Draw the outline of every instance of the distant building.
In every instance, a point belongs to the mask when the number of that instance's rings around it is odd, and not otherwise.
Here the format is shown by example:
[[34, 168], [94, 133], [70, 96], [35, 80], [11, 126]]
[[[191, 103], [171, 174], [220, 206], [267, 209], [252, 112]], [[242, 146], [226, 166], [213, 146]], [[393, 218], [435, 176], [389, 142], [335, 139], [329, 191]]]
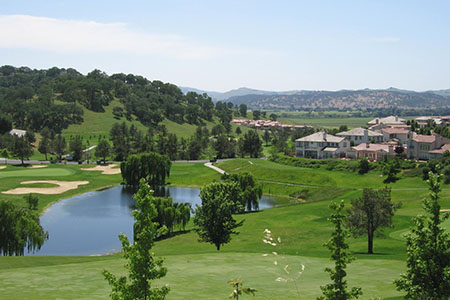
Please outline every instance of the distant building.
[[337, 133], [336, 136], [348, 138], [346, 140], [353, 141], [354, 145], [358, 145], [362, 143], [369, 143], [372, 141], [375, 143], [382, 143], [383, 141], [383, 134], [381, 133], [366, 129], [362, 128], [355, 128], [353, 129], [348, 131]]
[[9, 135], [14, 135], [20, 137], [22, 137], [26, 134], [26, 130], [14, 129], [12, 129], [9, 133], [11, 134]]
[[[447, 144], [450, 144], [450, 140], [441, 136], [437, 134], [429, 135], [420, 135], [414, 133], [413, 137], [409, 140], [407, 150], [407, 157], [411, 159], [415, 159], [428, 160], [432, 158], [437, 158], [444, 153], [448, 146], [442, 147]], [[439, 150], [441, 151], [434, 151]]]
[[338, 137], [328, 134], [324, 132], [318, 132], [313, 134], [296, 140], [296, 157], [314, 158], [321, 159], [326, 158], [330, 158], [345, 157], [346, 152], [350, 149], [350, 142], [344, 137]]
[[378, 144], [364, 143], [354, 147], [353, 146], [351, 151], [354, 151], [353, 157], [357, 159], [363, 158], [367, 158], [368, 160], [375, 161], [387, 157], [391, 157], [395, 155], [394, 149], [394, 145], [384, 144]]
[[395, 140], [399, 142], [400, 144], [405, 145], [408, 143], [409, 139], [411, 139], [413, 135], [412, 136], [412, 132], [408, 129], [400, 127], [401, 128], [393, 127], [387, 127], [389, 128], [384, 128], [379, 131], [383, 134], [383, 139], [386, 143], [387, 142], [391, 140]]
[[369, 127], [369, 129], [374, 130], [401, 125], [406, 125], [406, 120], [397, 116], [388, 116], [390, 117], [380, 118], [376, 118], [368, 122], [367, 124]]

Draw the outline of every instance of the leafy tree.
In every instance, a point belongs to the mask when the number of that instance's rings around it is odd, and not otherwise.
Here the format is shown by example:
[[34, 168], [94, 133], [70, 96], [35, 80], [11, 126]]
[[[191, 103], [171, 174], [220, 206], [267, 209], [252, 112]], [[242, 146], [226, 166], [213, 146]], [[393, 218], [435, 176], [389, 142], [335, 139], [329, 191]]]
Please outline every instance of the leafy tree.
[[162, 266], [163, 260], [154, 256], [151, 250], [154, 244], [154, 239], [164, 233], [165, 228], [157, 229], [157, 225], [153, 220], [156, 214], [156, 210], [152, 202], [152, 191], [143, 179], [140, 183], [139, 191], [133, 196], [136, 203], [136, 209], [132, 213], [135, 220], [134, 231], [135, 240], [133, 244], [130, 243], [126, 235], [122, 234], [119, 235], [125, 259], [128, 261], [125, 267], [128, 271], [128, 276], [124, 276], [118, 277], [105, 269], [103, 272], [104, 277], [112, 287], [112, 291], [110, 295], [111, 299], [116, 300], [132, 300], [136, 299], [155, 300], [164, 300], [170, 289], [166, 286], [160, 288], [152, 287], [152, 280], [158, 279], [164, 277], [168, 270]]
[[48, 160], [47, 154], [51, 151], [51, 141], [49, 137], [47, 136], [43, 136], [39, 143], [38, 148], [38, 150], [40, 153], [45, 155], [45, 160]]
[[3, 149], [2, 153], [1, 151], [1, 155], [5, 160], [5, 164], [7, 164], [7, 160], [9, 156], [9, 154], [7, 150], [8, 149]]
[[130, 152], [131, 147], [130, 142], [130, 138], [129, 129], [125, 122], [119, 123], [114, 123], [110, 131], [110, 139], [113, 144], [113, 151], [115, 155], [117, 160], [121, 161], [125, 160], [128, 156]]
[[260, 138], [256, 130], [249, 130], [244, 136], [243, 143], [243, 147], [244, 153], [249, 155], [253, 158], [255, 158], [259, 157], [262, 151], [262, 143]]
[[149, 184], [156, 185], [160, 185], [165, 184], [165, 178], [170, 175], [171, 161], [167, 155], [160, 155], [159, 153], [146, 153], [129, 156], [127, 160], [120, 165], [122, 176], [125, 183], [130, 186], [137, 186], [141, 179], [146, 179]]
[[247, 115], [247, 105], [245, 104], [240, 104], [239, 108], [239, 112], [242, 117], [246, 117]]
[[48, 232], [44, 231], [39, 221], [39, 216], [37, 212], [30, 209], [17, 206], [8, 201], [0, 201], [0, 255], [8, 255], [23, 256], [25, 247], [29, 253], [40, 249], [43, 244], [48, 238]]
[[346, 240], [348, 233], [345, 229], [346, 216], [343, 212], [344, 207], [344, 203], [342, 200], [340, 203], [332, 202], [329, 207], [333, 210], [333, 212], [328, 220], [333, 223], [335, 227], [330, 240], [325, 245], [331, 252], [331, 258], [335, 263], [334, 269], [326, 268], [325, 271], [329, 273], [333, 283], [331, 283], [320, 287], [324, 295], [316, 299], [320, 300], [340, 300], [357, 299], [362, 293], [361, 288], [353, 287], [349, 292], [347, 289], [347, 283], [345, 279], [347, 274], [345, 270], [348, 263], [350, 263], [353, 259], [347, 252], [349, 247]]
[[257, 110], [253, 110], [253, 119], [256, 120], [260, 120], [261, 116], [261, 111]]
[[24, 159], [29, 157], [33, 155], [33, 147], [30, 141], [30, 138], [29, 138], [26, 133], [23, 137], [13, 136], [13, 142], [10, 149], [13, 157], [15, 157], [21, 159], [22, 166], [24, 163]]
[[278, 115], [274, 113], [271, 113], [269, 116], [269, 117], [272, 121], [276, 121], [278, 117]]
[[100, 139], [100, 140], [95, 150], [95, 156], [103, 159], [103, 163], [107, 162], [106, 161], [106, 158], [110, 155], [111, 149], [111, 147], [109, 143], [104, 139]]
[[11, 118], [6, 115], [2, 114], [0, 114], [0, 135], [1, 135], [8, 132], [12, 129], [12, 122]]
[[367, 235], [368, 239], [368, 254], [373, 254], [373, 241], [375, 233], [381, 230], [381, 227], [392, 227], [392, 218], [396, 209], [401, 205], [400, 203], [396, 204], [391, 201], [390, 190], [388, 187], [379, 190], [367, 189], [363, 189], [362, 197], [352, 200], [352, 207], [347, 210], [348, 214], [348, 221], [347, 223], [354, 236]]
[[241, 198], [243, 202], [241, 203], [247, 207], [247, 211], [258, 210], [259, 208], [259, 200], [262, 196], [262, 185], [258, 183], [254, 175], [248, 172], [244, 172], [239, 174], [231, 174], [233, 175], [224, 174], [222, 177], [224, 180], [238, 183], [242, 194]]
[[177, 159], [178, 149], [179, 146], [177, 137], [175, 134], [171, 133], [168, 134], [167, 145], [167, 154], [171, 160], [173, 160]]
[[237, 183], [227, 182], [216, 182], [208, 185], [201, 189], [200, 196], [202, 200], [202, 206], [197, 206], [195, 212], [194, 223], [196, 227], [195, 230], [199, 236], [199, 241], [211, 243], [215, 245], [219, 252], [221, 245], [228, 243], [231, 239], [231, 234], [239, 234], [235, 229], [243, 224], [243, 220], [238, 222], [233, 218], [232, 214], [243, 209], [241, 204], [240, 195], [240, 189]]
[[413, 219], [414, 225], [410, 228], [411, 232], [407, 236], [406, 247], [407, 245], [407, 272], [394, 282], [398, 290], [406, 291], [406, 298], [411, 299], [430, 299], [434, 300], [450, 298], [450, 237], [441, 224], [449, 217], [448, 213], [441, 215], [440, 210], [439, 198], [440, 186], [440, 175], [434, 175], [430, 172], [428, 181], [430, 193], [430, 198], [423, 201], [423, 205], [426, 215], [419, 215]]
[[56, 138], [53, 141], [52, 146], [53, 150], [58, 156], [59, 160], [61, 160], [67, 146], [67, 143], [64, 137], [63, 138], [60, 134], [54, 137]]
[[399, 164], [397, 160], [392, 160], [384, 164], [383, 169], [383, 174], [387, 176], [384, 180], [384, 183], [389, 183], [394, 182], [398, 180], [397, 174], [400, 172], [400, 168]]
[[370, 166], [369, 162], [367, 158], [362, 158], [359, 160], [358, 169], [358, 173], [360, 174], [364, 174], [370, 171]]
[[268, 130], [265, 130], [263, 136], [263, 140], [265, 141], [266, 145], [267, 147], [268, 145], [268, 144], [271, 140], [271, 136]]
[[69, 145], [70, 151], [71, 151], [73, 156], [73, 160], [78, 161], [82, 159], [82, 156], [84, 148], [83, 142], [80, 135], [76, 135], [70, 142]]
[[31, 193], [25, 196], [24, 195], [24, 199], [27, 203], [30, 210], [37, 210], [38, 205], [39, 201], [39, 198]]
[[239, 135], [243, 132], [242, 131], [240, 127], [237, 127], [235, 131], [236, 134]]

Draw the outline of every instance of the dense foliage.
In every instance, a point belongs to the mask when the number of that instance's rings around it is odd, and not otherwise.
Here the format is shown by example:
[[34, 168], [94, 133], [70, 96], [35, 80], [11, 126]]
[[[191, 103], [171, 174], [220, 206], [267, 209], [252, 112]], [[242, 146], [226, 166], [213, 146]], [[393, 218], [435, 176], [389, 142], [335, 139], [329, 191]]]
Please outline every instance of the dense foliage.
[[44, 230], [40, 224], [39, 215], [35, 210], [37, 206], [37, 198], [34, 196], [30, 196], [27, 200], [29, 207], [27, 208], [19, 207], [8, 201], [0, 201], [0, 255], [11, 255], [22, 256], [26, 247], [28, 252], [33, 252], [40, 249], [41, 247], [48, 238], [48, 233]]
[[152, 287], [152, 280], [158, 279], [164, 277], [168, 270], [162, 266], [163, 260], [154, 256], [151, 250], [153, 246], [155, 238], [163, 234], [165, 228], [158, 228], [157, 224], [153, 221], [156, 216], [156, 211], [153, 202], [152, 192], [149, 186], [143, 181], [141, 181], [139, 191], [133, 196], [136, 203], [136, 209], [132, 213], [135, 220], [134, 231], [135, 239], [133, 245], [124, 234], [119, 235], [124, 256], [127, 261], [125, 267], [128, 271], [128, 276], [122, 276], [118, 277], [105, 269], [103, 272], [104, 277], [112, 287], [112, 291], [110, 295], [111, 299], [116, 300], [133, 300], [135, 299], [164, 300], [169, 290], [168, 286], [164, 286], [160, 288]]
[[202, 201], [202, 205], [197, 207], [195, 211], [194, 223], [196, 227], [195, 230], [199, 236], [199, 241], [213, 243], [219, 251], [222, 245], [228, 243], [231, 239], [231, 234], [239, 234], [235, 229], [243, 224], [243, 221], [238, 222], [233, 218], [232, 214], [243, 210], [242, 201], [240, 200], [241, 194], [241, 190], [237, 183], [233, 182], [215, 182], [206, 186], [201, 189], [200, 197]]
[[132, 155], [120, 165], [122, 177], [125, 183], [130, 186], [137, 186], [142, 178], [152, 185], [161, 185], [165, 184], [165, 178], [170, 175], [171, 160], [165, 155], [161, 155], [157, 153], [144, 153], [142, 154]]
[[242, 202], [241, 205], [246, 207], [247, 211], [258, 210], [259, 208], [259, 200], [262, 196], [263, 191], [262, 189], [262, 185], [258, 183], [254, 175], [248, 172], [244, 172], [239, 174], [224, 174], [222, 177], [225, 181], [234, 182], [238, 184], [242, 194], [240, 198]]
[[407, 271], [395, 283], [398, 290], [406, 291], [406, 298], [411, 299], [430, 299], [434, 300], [450, 298], [450, 234], [442, 227], [442, 223], [449, 217], [448, 213], [441, 214], [439, 201], [440, 183], [440, 176], [429, 173], [429, 180], [430, 198], [423, 201], [423, 205], [426, 215], [420, 215], [413, 219], [414, 224], [411, 228], [411, 232], [407, 236]]

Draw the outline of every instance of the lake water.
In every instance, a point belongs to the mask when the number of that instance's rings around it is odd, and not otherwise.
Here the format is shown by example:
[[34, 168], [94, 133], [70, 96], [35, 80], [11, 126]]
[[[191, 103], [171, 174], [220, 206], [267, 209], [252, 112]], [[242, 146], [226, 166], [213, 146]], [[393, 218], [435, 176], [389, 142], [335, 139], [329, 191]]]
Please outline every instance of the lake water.
[[[94, 191], [63, 200], [51, 206], [41, 218], [41, 224], [49, 233], [49, 238], [40, 250], [26, 255], [53, 255], [60, 256], [93, 255], [113, 253], [121, 250], [121, 245], [117, 235], [124, 233], [131, 239], [134, 220], [130, 213], [133, 209], [135, 204], [131, 192], [126, 191], [121, 185], [100, 191]], [[196, 204], [202, 204], [199, 196], [200, 190], [196, 188], [172, 187], [166, 187], [158, 191], [159, 196], [171, 196], [175, 202], [190, 202], [194, 208]], [[277, 206], [275, 199], [263, 196], [259, 203], [260, 210]]]

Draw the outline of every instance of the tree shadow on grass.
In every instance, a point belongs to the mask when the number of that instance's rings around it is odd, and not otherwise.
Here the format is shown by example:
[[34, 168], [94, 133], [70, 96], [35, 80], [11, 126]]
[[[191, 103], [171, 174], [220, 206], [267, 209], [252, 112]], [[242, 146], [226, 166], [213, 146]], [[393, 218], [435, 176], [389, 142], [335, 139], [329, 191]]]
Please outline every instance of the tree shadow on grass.
[[178, 230], [180, 231], [171, 232], [164, 235], [160, 236], [156, 238], [155, 237], [155, 241], [159, 241], [174, 237], [180, 235], [186, 234], [192, 231], [190, 230]]

